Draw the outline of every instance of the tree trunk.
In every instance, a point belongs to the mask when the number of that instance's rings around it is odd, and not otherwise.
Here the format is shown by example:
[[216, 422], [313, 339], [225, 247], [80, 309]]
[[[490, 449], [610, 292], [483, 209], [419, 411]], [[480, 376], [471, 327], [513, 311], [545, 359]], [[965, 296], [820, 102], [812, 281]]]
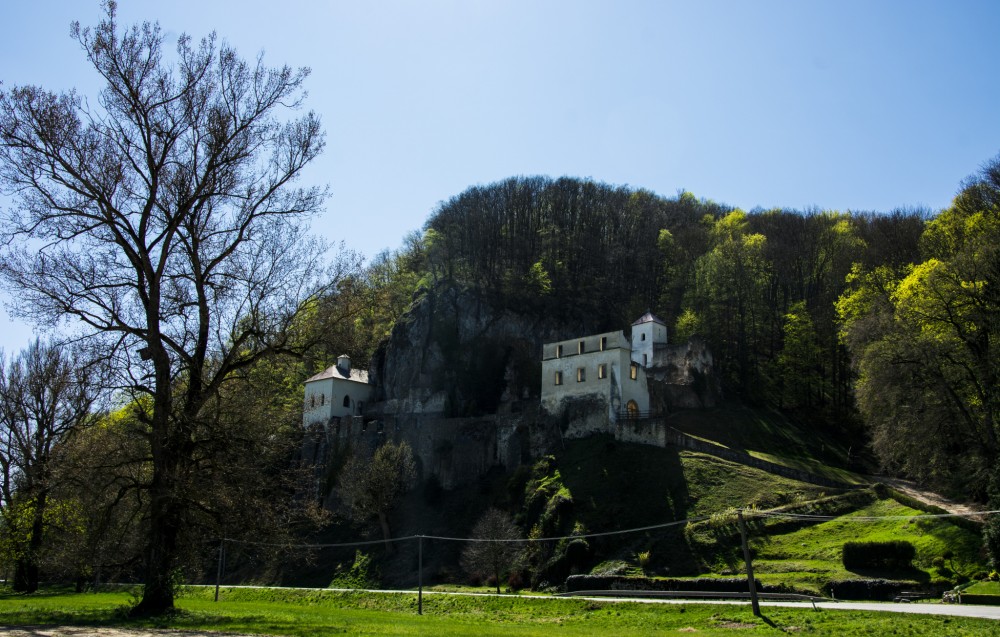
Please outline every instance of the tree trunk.
[[179, 444], [171, 444], [167, 416], [153, 421], [152, 449], [153, 473], [150, 490], [149, 532], [145, 558], [145, 577], [142, 601], [131, 611], [134, 616], [144, 616], [162, 614], [174, 609], [174, 583], [178, 549], [178, 539], [182, 526], [182, 510], [177, 492], [177, 479], [181, 453]]
[[16, 592], [31, 593], [38, 591], [39, 581], [39, 572], [38, 559], [42, 546], [44, 527], [44, 514], [47, 498], [46, 494], [42, 493], [36, 498], [33, 515], [32, 524], [25, 553], [17, 560], [13, 588]]
[[380, 511], [378, 517], [382, 532], [387, 555], [393, 553], [393, 548], [391, 540], [391, 536], [387, 513]]
[[146, 550], [146, 572], [142, 599], [132, 612], [133, 616], [144, 616], [161, 614], [174, 609], [174, 573], [176, 566], [177, 544], [180, 528], [180, 513], [173, 497], [165, 494], [155, 494], [151, 503], [149, 540]]

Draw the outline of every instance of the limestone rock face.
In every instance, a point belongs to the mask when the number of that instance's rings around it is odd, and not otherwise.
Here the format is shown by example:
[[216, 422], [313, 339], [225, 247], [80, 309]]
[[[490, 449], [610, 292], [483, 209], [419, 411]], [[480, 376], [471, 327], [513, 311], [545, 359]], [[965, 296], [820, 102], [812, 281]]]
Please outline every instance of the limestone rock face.
[[717, 373], [714, 367], [714, 359], [704, 339], [694, 335], [687, 343], [669, 345], [656, 349], [652, 363], [647, 370], [653, 410], [663, 413], [678, 409], [713, 408], [722, 395]]
[[390, 337], [374, 355], [370, 371], [375, 390], [370, 411], [371, 415], [418, 414], [463, 417], [518, 411], [532, 400], [537, 403], [540, 393], [540, 365], [542, 344], [578, 332], [579, 326], [567, 326], [547, 317], [495, 307], [480, 293], [455, 287], [440, 287], [423, 293], [394, 328]]

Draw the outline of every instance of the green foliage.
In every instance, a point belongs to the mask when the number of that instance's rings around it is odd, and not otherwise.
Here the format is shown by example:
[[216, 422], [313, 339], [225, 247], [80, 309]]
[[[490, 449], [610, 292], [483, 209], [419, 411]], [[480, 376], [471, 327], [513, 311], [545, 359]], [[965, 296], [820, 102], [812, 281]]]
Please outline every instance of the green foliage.
[[342, 589], [371, 589], [378, 588], [380, 579], [371, 556], [358, 549], [355, 553], [354, 562], [347, 568], [342, 564], [338, 564], [333, 579], [327, 588]]
[[347, 460], [340, 474], [339, 483], [340, 494], [347, 504], [354, 519], [362, 523], [376, 516], [381, 524], [384, 539], [388, 542], [390, 538], [388, 516], [402, 494], [411, 489], [416, 475], [416, 467], [411, 448], [408, 443], [387, 441], [377, 448], [370, 459], [357, 451]]
[[984, 500], [993, 468], [997, 465], [1000, 409], [1000, 368], [995, 350], [1000, 338], [1000, 297], [995, 292], [1000, 276], [1000, 224], [997, 206], [1000, 190], [1000, 159], [996, 159], [965, 185], [950, 208], [928, 223], [921, 240], [923, 261], [906, 267], [855, 268], [850, 289], [836, 304], [844, 325], [843, 333], [858, 368], [857, 404], [872, 432], [874, 448], [883, 463], [924, 481]]

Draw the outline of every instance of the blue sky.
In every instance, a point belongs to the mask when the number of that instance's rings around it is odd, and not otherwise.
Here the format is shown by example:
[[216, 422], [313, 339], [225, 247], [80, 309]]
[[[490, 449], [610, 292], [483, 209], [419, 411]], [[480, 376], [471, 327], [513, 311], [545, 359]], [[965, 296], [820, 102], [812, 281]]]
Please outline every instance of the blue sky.
[[[900, 207], [947, 207], [963, 179], [1000, 151], [1000, 1], [652, 1], [474, 0], [219, 2], [176, 0], [168, 3], [121, 0], [118, 17], [123, 24], [158, 19], [170, 39], [183, 32], [198, 38], [214, 30], [249, 58], [263, 50], [268, 63], [312, 67], [307, 106], [321, 115], [327, 132], [328, 151], [310, 169], [305, 179], [331, 185], [332, 196], [314, 231], [370, 256], [398, 245], [403, 234], [421, 227], [436, 205], [468, 187], [518, 175], [577, 176], [674, 195], [680, 190], [739, 207], [888, 211]], [[0, 25], [0, 78], [5, 85], [30, 84], [93, 95], [99, 86], [69, 34], [69, 23], [95, 24], [102, 14], [97, 1], [7, 2]], [[0, 315], [0, 346], [10, 352], [26, 345], [32, 330]]]

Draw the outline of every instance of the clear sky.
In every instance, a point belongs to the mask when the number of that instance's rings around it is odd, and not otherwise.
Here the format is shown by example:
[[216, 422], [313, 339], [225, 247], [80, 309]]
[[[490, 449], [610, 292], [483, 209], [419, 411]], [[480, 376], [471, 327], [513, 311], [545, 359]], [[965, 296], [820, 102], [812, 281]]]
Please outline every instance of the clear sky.
[[[308, 107], [322, 115], [329, 149], [307, 174], [308, 181], [330, 184], [332, 196], [314, 231], [368, 255], [399, 246], [403, 234], [420, 228], [437, 205], [471, 185], [489, 183], [514, 175], [578, 176], [675, 195], [679, 190], [745, 209], [777, 207], [888, 211], [901, 207], [944, 208], [964, 178], [1000, 151], [1000, 2], [964, 0], [697, 1], [479, 0], [142, 1], [120, 0], [119, 22], [159, 21], [170, 39], [184, 31], [197, 39], [214, 30], [249, 58], [263, 50], [268, 63], [311, 67]], [[6, 86], [30, 84], [93, 95], [99, 85], [69, 33], [69, 23], [96, 24], [102, 13], [96, 0], [8, 1], [0, 12], [0, 78]], [[27, 344], [31, 329], [0, 317], [0, 346], [11, 353]]]

